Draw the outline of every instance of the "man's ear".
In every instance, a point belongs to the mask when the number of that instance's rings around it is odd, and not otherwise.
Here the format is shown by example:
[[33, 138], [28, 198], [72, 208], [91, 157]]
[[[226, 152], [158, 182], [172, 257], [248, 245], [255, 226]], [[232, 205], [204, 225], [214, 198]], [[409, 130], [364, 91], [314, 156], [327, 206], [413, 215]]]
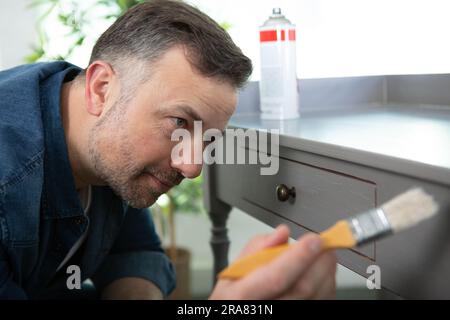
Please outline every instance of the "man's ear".
[[115, 76], [115, 73], [110, 64], [103, 61], [95, 61], [91, 64], [90, 64], [86, 71], [85, 90], [86, 108], [89, 113], [95, 116], [100, 116], [104, 110], [105, 104], [111, 92], [110, 87], [111, 89], [112, 82]]

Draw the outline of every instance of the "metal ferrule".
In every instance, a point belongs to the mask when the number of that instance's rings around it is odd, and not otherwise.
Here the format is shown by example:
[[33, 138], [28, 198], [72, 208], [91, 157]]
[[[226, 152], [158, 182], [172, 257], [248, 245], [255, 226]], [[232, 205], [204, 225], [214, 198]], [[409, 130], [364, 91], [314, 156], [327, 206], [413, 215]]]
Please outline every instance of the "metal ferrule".
[[370, 241], [374, 240], [392, 232], [392, 229], [388, 221], [384, 212], [381, 208], [377, 208], [347, 219], [352, 230], [354, 238], [356, 239], [357, 245], [360, 245]]

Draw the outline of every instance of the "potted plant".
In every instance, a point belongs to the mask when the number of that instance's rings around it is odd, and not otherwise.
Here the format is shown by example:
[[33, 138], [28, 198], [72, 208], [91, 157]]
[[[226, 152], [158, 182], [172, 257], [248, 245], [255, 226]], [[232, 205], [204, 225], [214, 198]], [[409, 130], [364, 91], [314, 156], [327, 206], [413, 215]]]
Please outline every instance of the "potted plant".
[[177, 244], [176, 237], [176, 214], [196, 214], [205, 213], [202, 200], [202, 180], [201, 176], [194, 179], [186, 179], [179, 185], [170, 190], [167, 194], [161, 196], [151, 209], [158, 232], [163, 239], [165, 249], [175, 268], [177, 276], [177, 286], [175, 290], [169, 297], [169, 299], [191, 299], [190, 291], [191, 257], [191, 252], [186, 248], [181, 247]]

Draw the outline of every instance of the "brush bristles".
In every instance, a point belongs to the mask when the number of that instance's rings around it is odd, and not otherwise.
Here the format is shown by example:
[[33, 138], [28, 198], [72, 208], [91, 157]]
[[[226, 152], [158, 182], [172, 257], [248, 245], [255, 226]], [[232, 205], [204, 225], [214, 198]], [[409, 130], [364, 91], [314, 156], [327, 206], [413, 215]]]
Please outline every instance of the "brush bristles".
[[388, 220], [392, 228], [393, 232], [397, 232], [415, 225], [422, 221], [431, 217], [438, 212], [438, 206], [434, 199], [420, 188], [414, 188], [394, 198], [386, 203], [381, 207], [385, 213]]

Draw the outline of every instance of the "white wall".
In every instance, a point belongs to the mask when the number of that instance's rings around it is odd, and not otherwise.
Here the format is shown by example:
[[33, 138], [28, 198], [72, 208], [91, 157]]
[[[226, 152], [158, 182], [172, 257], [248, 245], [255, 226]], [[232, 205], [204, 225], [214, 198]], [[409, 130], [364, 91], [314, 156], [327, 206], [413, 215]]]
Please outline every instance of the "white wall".
[[273, 7], [281, 7], [287, 18], [297, 25], [297, 57], [298, 62], [297, 73], [300, 78], [386, 74], [431, 73], [450, 73], [450, 67], [450, 20], [448, 16], [450, 9], [450, 1], [444, 0], [244, 0], [187, 0], [203, 9], [219, 22], [226, 21], [232, 24], [231, 35], [244, 52], [250, 56], [256, 66], [253, 79], [259, 79], [258, 28], [270, 14]]
[[[281, 7], [284, 13], [297, 27], [297, 74], [301, 78], [368, 75], [377, 74], [440, 73], [450, 73], [450, 43], [449, 39], [450, 21], [447, 16], [450, 11], [450, 1], [443, 0], [276, 0], [185, 0], [197, 6], [219, 22], [227, 22], [231, 24], [230, 33], [234, 40], [254, 62], [255, 70], [252, 79], [259, 80], [259, 43], [258, 28], [269, 16], [273, 7]], [[0, 55], [4, 65], [10, 65], [21, 61], [21, 57], [33, 38], [34, 30], [30, 12], [24, 9], [25, 0], [10, 1], [0, 0]], [[89, 37], [86, 41], [86, 46], [76, 51], [69, 61], [84, 67], [87, 63], [91, 48], [98, 36], [108, 27], [108, 23], [96, 23], [89, 27]], [[56, 23], [48, 22], [47, 27], [51, 42], [48, 50], [53, 54], [64, 53], [68, 43], [64, 36], [66, 30]], [[93, 0], [83, 0], [79, 5], [88, 6]], [[94, 10], [92, 17], [106, 13]]]
[[32, 45], [37, 37], [35, 30], [35, 18], [33, 10], [28, 9], [27, 6], [30, 2], [29, 0], [16, 0], [12, 1], [6, 0], [0, 0], [0, 70], [15, 66], [24, 63], [23, 58], [32, 52]]
[[[447, 41], [450, 31], [450, 20], [447, 15], [450, 10], [450, 1], [444, 0], [261, 0], [188, 0], [220, 22], [229, 22], [232, 26], [230, 33], [235, 41], [255, 63], [254, 81], [259, 79], [259, 57], [258, 26], [262, 24], [275, 6], [281, 7], [286, 16], [297, 25], [298, 76], [301, 78], [379, 74], [430, 73], [450, 73], [450, 41]], [[31, 46], [36, 38], [35, 25], [35, 18], [32, 10], [28, 9], [29, 0], [0, 0], [0, 69], [23, 63], [23, 57], [31, 52]], [[85, 67], [93, 41], [108, 25], [103, 23], [92, 26], [86, 48], [76, 51], [69, 61]], [[48, 33], [51, 40], [50, 51], [55, 53], [64, 52], [67, 42], [63, 37], [64, 31], [54, 23], [50, 23]], [[87, 5], [92, 0], [83, 0], [83, 4]]]

